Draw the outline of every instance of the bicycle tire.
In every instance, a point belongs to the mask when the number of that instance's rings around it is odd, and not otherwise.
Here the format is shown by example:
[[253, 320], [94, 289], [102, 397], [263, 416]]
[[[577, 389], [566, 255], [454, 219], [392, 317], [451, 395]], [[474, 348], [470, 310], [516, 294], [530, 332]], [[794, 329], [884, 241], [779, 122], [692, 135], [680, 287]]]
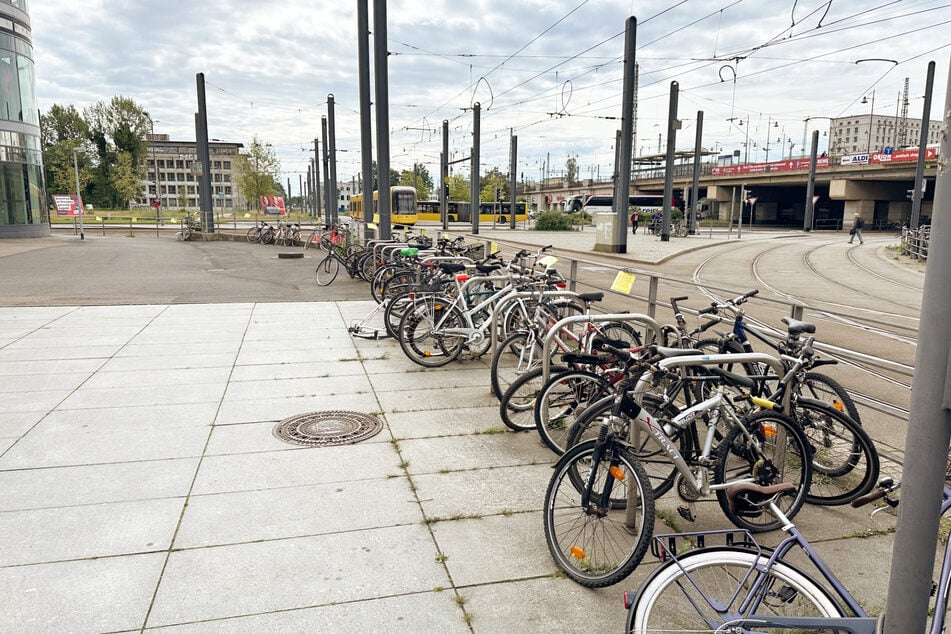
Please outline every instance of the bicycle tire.
[[[647, 432], [640, 430], [634, 434], [629, 434], [627, 439], [631, 450], [643, 466], [651, 485], [653, 496], [656, 500], [670, 491], [679, 473], [666, 450]], [[596, 437], [605, 418], [611, 415], [614, 395], [608, 395], [596, 401], [583, 411], [570, 429], [566, 441], [567, 447], [572, 447]], [[668, 404], [664, 407], [662, 398], [651, 394], [643, 394], [640, 403], [652, 416], [659, 418], [669, 418], [679, 413], [675, 406]], [[668, 435], [669, 439], [686, 460], [693, 452], [693, 440], [688, 430], [676, 426]], [[621, 417], [626, 425], [631, 426], [631, 419], [622, 410]]]
[[[623, 446], [616, 444], [598, 464], [591, 464], [596, 444], [592, 441], [571, 448], [557, 462], [545, 494], [543, 517], [546, 542], [553, 559], [566, 575], [582, 586], [594, 588], [616, 584], [630, 575], [643, 558], [653, 533], [654, 515], [654, 500], [642, 466]], [[592, 495], [603, 491], [610, 477], [612, 486], [622, 488], [609, 494], [611, 498], [622, 497], [632, 503], [625, 504], [623, 509], [608, 507], [595, 512], [581, 506], [582, 495], [572, 481], [572, 475], [586, 477], [590, 472], [594, 482]]]
[[856, 405], [845, 387], [827, 375], [815, 372], [807, 372], [803, 378], [797, 385], [799, 394], [805, 397], [829, 403], [838, 410], [844, 413], [861, 426], [861, 418]]
[[504, 424], [514, 431], [530, 431], [536, 429], [536, 423], [534, 415], [535, 403], [536, 398], [543, 384], [542, 375], [542, 368], [533, 368], [512, 382], [500, 400], [500, 416]]
[[586, 370], [571, 369], [552, 374], [549, 379], [541, 388], [535, 400], [533, 411], [533, 420], [543, 443], [558, 455], [563, 454], [569, 446], [567, 441], [572, 427], [582, 413], [590, 403], [606, 395], [612, 384], [602, 376]]
[[863, 428], [844, 413], [823, 401], [800, 398], [795, 401], [794, 415], [808, 441], [811, 454], [812, 478], [806, 502], [817, 505], [828, 506], [847, 504], [872, 490], [878, 481], [880, 468], [880, 460], [874, 443]]
[[258, 227], [252, 227], [247, 231], [246, 237], [249, 243], [256, 243], [260, 241], [260, 233]]
[[[741, 423], [749, 432], [749, 438], [739, 426], [733, 428], [719, 445], [717, 461], [714, 470], [714, 482], [720, 484], [744, 478], [753, 478], [755, 484], [767, 486], [783, 483], [793, 483], [796, 487], [794, 494], [780, 496], [776, 503], [791, 520], [801, 508], [809, 491], [812, 473], [807, 441], [798, 423], [784, 414], [770, 411], [760, 411], [749, 416]], [[762, 532], [781, 528], [782, 524], [767, 508], [755, 508], [745, 503], [741, 493], [732, 505], [725, 489], [717, 489], [716, 494], [721, 508], [727, 517], [735, 526], [754, 532]]]
[[529, 346], [530, 333], [522, 331], [511, 334], [497, 346], [490, 364], [490, 386], [493, 393], [499, 400], [514, 380], [529, 370], [541, 365], [542, 345], [535, 338], [531, 337], [532, 342]]
[[315, 271], [316, 282], [318, 286], [328, 286], [335, 280], [340, 268], [340, 260], [334, 255], [329, 253], [318, 265]]
[[427, 296], [415, 300], [412, 306], [407, 309], [401, 320], [399, 328], [401, 348], [408, 358], [419, 365], [426, 367], [442, 367], [458, 358], [464, 346], [464, 337], [456, 335], [442, 335], [437, 330], [444, 328], [463, 328], [468, 325], [461, 311], [453, 305], [449, 298], [438, 296]]
[[388, 335], [396, 340], [400, 339], [399, 325], [405, 312], [413, 303], [414, 299], [411, 293], [404, 293], [393, 298], [385, 300], [386, 304], [384, 308], [384, 327]]
[[[717, 626], [740, 625], [738, 619], [744, 616], [737, 613], [759, 576], [751, 570], [765, 570], [770, 557], [740, 548], [709, 548], [687, 553], [667, 562], [653, 572], [640, 587], [628, 612], [625, 631], [631, 634], [644, 634], [660, 632], [728, 631]], [[750, 613], [767, 616], [842, 617], [847, 616], [826, 590], [811, 577], [785, 562], [779, 561], [769, 568], [767, 581], [763, 582], [761, 598], [750, 603]], [[769, 628], [770, 633], [801, 631]], [[756, 623], [751, 617], [750, 627]]]

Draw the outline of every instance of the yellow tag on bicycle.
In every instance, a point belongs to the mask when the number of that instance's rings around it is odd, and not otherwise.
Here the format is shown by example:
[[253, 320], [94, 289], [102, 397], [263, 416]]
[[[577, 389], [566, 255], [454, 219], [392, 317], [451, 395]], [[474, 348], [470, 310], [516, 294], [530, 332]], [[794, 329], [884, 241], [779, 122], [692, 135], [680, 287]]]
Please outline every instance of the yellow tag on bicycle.
[[498, 244], [494, 242], [490, 242], [490, 255], [493, 254], [497, 253], [499, 250]]
[[610, 288], [612, 290], [628, 294], [631, 292], [635, 279], [635, 275], [633, 271], [627, 270], [619, 270]]
[[377, 225], [375, 223], [371, 222], [367, 224], [367, 226], [368, 228], [373, 230], [377, 229]]
[[547, 268], [552, 266], [558, 262], [558, 258], [552, 255], [547, 255], [538, 259], [537, 264], [543, 267]]

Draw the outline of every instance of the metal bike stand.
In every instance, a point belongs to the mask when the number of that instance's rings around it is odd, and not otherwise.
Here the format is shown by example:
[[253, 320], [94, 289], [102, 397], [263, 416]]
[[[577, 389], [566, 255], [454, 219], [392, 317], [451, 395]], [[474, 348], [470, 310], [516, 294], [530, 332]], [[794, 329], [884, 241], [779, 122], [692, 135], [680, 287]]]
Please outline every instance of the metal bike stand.
[[535, 297], [563, 297], [576, 298], [580, 295], [576, 292], [567, 290], [549, 291], [544, 291], [540, 294], [536, 291], [522, 291], [514, 290], [510, 293], [502, 297], [496, 305], [496, 309], [493, 311], [491, 329], [493, 334], [490, 351], [492, 357], [494, 357], [498, 343], [498, 337], [493, 336], [498, 333], [500, 325], [498, 322], [499, 315], [503, 313], [502, 308], [508, 304], [513, 303], [519, 299]]

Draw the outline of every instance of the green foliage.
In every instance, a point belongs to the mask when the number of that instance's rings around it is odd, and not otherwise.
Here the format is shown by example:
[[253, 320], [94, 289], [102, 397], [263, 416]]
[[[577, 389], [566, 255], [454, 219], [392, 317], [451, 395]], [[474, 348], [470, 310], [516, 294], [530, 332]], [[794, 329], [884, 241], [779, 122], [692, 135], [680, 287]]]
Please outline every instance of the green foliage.
[[470, 181], [463, 176], [458, 174], [456, 174], [449, 177], [449, 200], [455, 200], [466, 201], [470, 200]]
[[[89, 126], [74, 106], [64, 107], [55, 103], [46, 114], [41, 115], [42, 144], [46, 181], [49, 192], [58, 194], [75, 193], [76, 187], [73, 153], [73, 148], [81, 148], [89, 139]], [[89, 159], [85, 152], [80, 152], [78, 157], [80, 190], [84, 190], [92, 176], [89, 165]]]
[[566, 178], [569, 183], [574, 183], [578, 181], [578, 174], [579, 172], [578, 167], [577, 158], [571, 155], [566, 162]]
[[434, 186], [433, 180], [426, 167], [421, 164], [416, 164], [415, 169], [415, 179], [414, 176], [414, 170], [402, 170], [398, 181], [393, 184], [416, 187], [418, 200], [429, 200]]
[[141, 182], [144, 177], [144, 164], [135, 167], [132, 161], [132, 154], [120, 150], [117, 154], [116, 162], [110, 173], [110, 182], [123, 208], [128, 208], [129, 202], [135, 199], [141, 191]]
[[501, 173], [497, 167], [485, 174], [480, 181], [480, 202], [493, 202], [495, 199], [495, 192], [496, 188], [500, 189], [499, 200], [504, 201], [509, 200], [510, 183], [506, 174]]
[[177, 198], [177, 202], [180, 209], [184, 210], [187, 206], [188, 200], [187, 192], [183, 187], [179, 187]]
[[572, 229], [572, 224], [571, 217], [558, 211], [553, 210], [542, 213], [537, 217], [535, 225], [535, 230], [562, 231]]
[[271, 145], [263, 143], [258, 137], [254, 136], [248, 148], [247, 154], [236, 156], [235, 166], [237, 170], [236, 180], [239, 188], [244, 196], [256, 209], [260, 208], [260, 195], [279, 195], [283, 190], [279, 183], [280, 173], [280, 164]]

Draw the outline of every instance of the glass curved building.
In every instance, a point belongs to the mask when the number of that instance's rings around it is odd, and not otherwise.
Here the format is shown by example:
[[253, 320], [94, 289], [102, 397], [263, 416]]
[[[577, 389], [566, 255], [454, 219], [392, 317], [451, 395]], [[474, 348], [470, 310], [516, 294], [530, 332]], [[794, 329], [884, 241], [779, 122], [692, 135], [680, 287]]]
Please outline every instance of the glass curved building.
[[42, 159], [39, 114], [36, 98], [32, 40], [27, 0], [0, 0], [0, 238], [40, 237], [50, 235]]

